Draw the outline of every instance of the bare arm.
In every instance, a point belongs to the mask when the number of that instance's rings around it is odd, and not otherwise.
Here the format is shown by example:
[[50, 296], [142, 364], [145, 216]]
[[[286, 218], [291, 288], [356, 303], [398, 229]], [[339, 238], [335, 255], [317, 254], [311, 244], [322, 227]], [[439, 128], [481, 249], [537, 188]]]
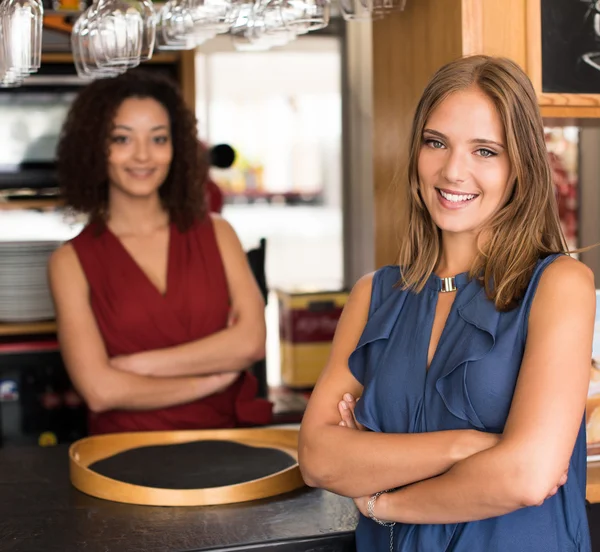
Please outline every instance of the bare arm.
[[584, 412], [589, 381], [589, 369], [595, 313], [595, 291], [592, 273], [583, 265], [569, 258], [560, 258], [547, 268], [542, 277], [531, 309], [526, 348], [509, 416], [502, 439], [498, 445], [459, 462], [444, 475], [380, 497], [375, 512], [378, 517], [406, 523], [450, 523], [472, 521], [502, 515], [523, 507], [541, 504], [567, 469]]
[[85, 400], [90, 409], [97, 412], [119, 408], [144, 410], [171, 406], [192, 401], [224, 389], [233, 382], [236, 374], [216, 375], [205, 377], [172, 378], [156, 379], [122, 372], [110, 367], [109, 360], [88, 299], [89, 291], [87, 282], [73, 247], [67, 244], [58, 249], [51, 257], [49, 265], [49, 278], [57, 315], [58, 333], [63, 358], [70, 377], [75, 387]]
[[228, 222], [216, 215], [212, 215], [216, 236], [223, 261], [231, 303], [232, 323], [226, 328], [207, 337], [177, 346], [150, 351], [116, 359], [112, 361], [115, 368], [138, 374], [160, 377], [209, 374], [218, 372], [239, 371], [248, 368], [253, 362], [264, 358], [266, 333], [264, 313], [264, 301], [248, 263], [246, 255], [235, 232]]
[[360, 397], [362, 387], [349, 370], [348, 359], [355, 347], [367, 321], [372, 283], [372, 274], [362, 278], [354, 287], [338, 324], [329, 361], [318, 381], [303, 419], [300, 433], [299, 454], [300, 468], [307, 484], [325, 488], [346, 496], [357, 497], [412, 483], [443, 473], [461, 459], [492, 446], [498, 441], [496, 436], [469, 430], [436, 432], [416, 434], [391, 434], [357, 431], [340, 426], [339, 402], [345, 393]]

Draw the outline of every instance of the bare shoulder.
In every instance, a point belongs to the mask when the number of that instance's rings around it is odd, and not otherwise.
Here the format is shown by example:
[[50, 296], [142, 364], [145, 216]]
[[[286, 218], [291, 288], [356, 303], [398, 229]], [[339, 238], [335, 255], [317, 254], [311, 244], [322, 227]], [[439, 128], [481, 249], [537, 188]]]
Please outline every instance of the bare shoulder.
[[368, 314], [371, 298], [372, 286], [374, 273], [368, 273], [363, 276], [356, 282], [351, 291], [342, 314], [343, 319], [341, 322], [342, 327], [346, 327], [349, 323], [352, 326], [357, 325], [363, 328]]
[[210, 212], [208, 216], [209, 216], [215, 225], [220, 224], [220, 221], [225, 221], [225, 219], [220, 214], [212, 212]]
[[67, 242], [54, 250], [49, 259], [49, 269], [51, 272], [62, 272], [63, 270], [79, 266], [76, 252], [72, 244]]
[[210, 213], [209, 215], [213, 223], [213, 226], [217, 234], [230, 233], [235, 233], [235, 232], [231, 224], [224, 218], [220, 215], [216, 213]]
[[72, 244], [67, 242], [59, 247], [51, 254], [48, 264], [48, 270], [51, 286], [54, 288], [62, 283], [66, 285], [72, 286], [74, 282], [80, 282], [85, 283], [85, 277], [75, 250]]
[[214, 213], [210, 213], [210, 217], [212, 221], [216, 239], [221, 249], [226, 252], [233, 249], [237, 250], [241, 248], [241, 243], [235, 230], [229, 222], [221, 216]]
[[595, 288], [594, 275], [591, 269], [579, 261], [571, 257], [565, 256], [561, 256], [551, 263], [545, 270], [540, 279], [538, 294], [550, 297], [555, 296], [558, 300], [558, 295], [565, 297], [575, 297], [580, 296], [595, 297]]
[[587, 318], [595, 316], [596, 293], [593, 272], [585, 265], [572, 257], [562, 256], [553, 261], [543, 272], [533, 301], [530, 322], [545, 324], [550, 323], [555, 316], [578, 317], [583, 316]]
[[356, 282], [352, 289], [351, 296], [362, 302], [366, 300], [369, 304], [372, 291], [373, 280], [375, 272], [371, 272], [364, 275]]

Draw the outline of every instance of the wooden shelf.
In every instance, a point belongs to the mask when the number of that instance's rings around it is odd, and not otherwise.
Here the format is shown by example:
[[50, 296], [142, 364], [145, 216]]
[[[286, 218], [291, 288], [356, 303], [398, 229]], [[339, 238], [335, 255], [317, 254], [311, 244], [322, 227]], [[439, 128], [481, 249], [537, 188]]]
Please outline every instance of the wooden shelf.
[[587, 466], [587, 479], [586, 496], [587, 500], [593, 503], [600, 503], [600, 462], [596, 462], [592, 463], [590, 462]]
[[57, 328], [55, 321], [45, 321], [47, 322], [24, 323], [0, 323], [0, 336], [36, 335], [39, 334], [51, 334], [56, 332]]
[[[42, 64], [47, 63], [73, 63], [73, 55], [69, 52], [57, 52], [53, 53], [43, 53], [41, 60]], [[153, 55], [152, 59], [143, 63], [173, 63], [179, 61], [181, 54], [177, 53], [162, 53], [160, 52]]]
[[0, 201], [0, 211], [5, 210], [15, 210], [38, 209], [53, 209], [63, 205], [63, 200], [56, 198], [50, 198], [46, 199], [24, 200], [16, 200]]
[[[590, 119], [598, 119], [600, 116], [600, 106], [595, 107], [591, 106], [559, 105], [540, 105], [541, 114], [544, 119], [551, 119], [556, 121], [555, 127], [568, 124], [576, 126], [585, 126], [596, 125], [598, 121], [590, 121]], [[563, 120], [562, 123], [556, 120]]]

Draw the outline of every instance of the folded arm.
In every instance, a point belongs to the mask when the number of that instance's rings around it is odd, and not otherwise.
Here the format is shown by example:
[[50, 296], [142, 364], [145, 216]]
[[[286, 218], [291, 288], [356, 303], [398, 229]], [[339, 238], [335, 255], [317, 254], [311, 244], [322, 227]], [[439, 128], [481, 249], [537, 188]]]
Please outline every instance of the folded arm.
[[[558, 258], [543, 274], [530, 313], [526, 348], [509, 416], [502, 439], [498, 445], [459, 462], [443, 475], [379, 497], [375, 511], [376, 517], [407, 523], [450, 523], [472, 521], [502, 515], [523, 507], [539, 505], [557, 484], [567, 469], [584, 412], [589, 381], [589, 371], [595, 312], [595, 288], [591, 272], [583, 265], [569, 258]], [[364, 509], [366, 499], [362, 499], [359, 508]]]
[[355, 347], [367, 321], [372, 285], [372, 274], [361, 279], [352, 290], [337, 327], [329, 360], [317, 383], [304, 416], [300, 432], [299, 455], [300, 468], [307, 484], [324, 488], [345, 496], [357, 497], [408, 484], [438, 475], [446, 471], [458, 461], [491, 446], [497, 442], [498, 437], [475, 431], [446, 431], [416, 434], [388, 434], [353, 430], [340, 426], [339, 402], [345, 392], [359, 397], [363, 388], [348, 369], [348, 358]]
[[230, 323], [227, 328], [203, 338], [177, 346], [149, 351], [112, 360], [112, 365], [119, 370], [156, 377], [203, 375], [221, 372], [246, 370], [253, 362], [264, 358], [266, 331], [264, 313], [265, 305], [256, 281], [248, 263], [246, 255], [235, 232], [228, 222], [216, 215], [212, 215], [217, 240], [224, 266], [231, 303]]
[[163, 378], [159, 379], [132, 374], [117, 370], [111, 366], [89, 302], [89, 288], [73, 247], [67, 244], [58, 249], [51, 257], [49, 265], [49, 278], [57, 317], [58, 333], [63, 359], [72, 382], [91, 410], [97, 412], [115, 409], [145, 410], [166, 407], [193, 401], [223, 390], [233, 383], [238, 374], [232, 372], [201, 377]]

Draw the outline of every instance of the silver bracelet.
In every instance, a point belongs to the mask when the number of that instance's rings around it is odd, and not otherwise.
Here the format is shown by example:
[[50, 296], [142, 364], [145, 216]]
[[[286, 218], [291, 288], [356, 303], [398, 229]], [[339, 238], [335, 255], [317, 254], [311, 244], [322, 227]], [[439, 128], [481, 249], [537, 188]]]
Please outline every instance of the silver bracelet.
[[388, 490], [383, 490], [385, 491], [380, 491], [371, 496], [367, 504], [367, 512], [370, 519], [374, 521], [380, 525], [387, 527], [393, 527], [397, 522], [386, 522], [379, 519], [374, 515], [374, 506], [376, 501], [378, 497], [385, 493], [391, 492]]

